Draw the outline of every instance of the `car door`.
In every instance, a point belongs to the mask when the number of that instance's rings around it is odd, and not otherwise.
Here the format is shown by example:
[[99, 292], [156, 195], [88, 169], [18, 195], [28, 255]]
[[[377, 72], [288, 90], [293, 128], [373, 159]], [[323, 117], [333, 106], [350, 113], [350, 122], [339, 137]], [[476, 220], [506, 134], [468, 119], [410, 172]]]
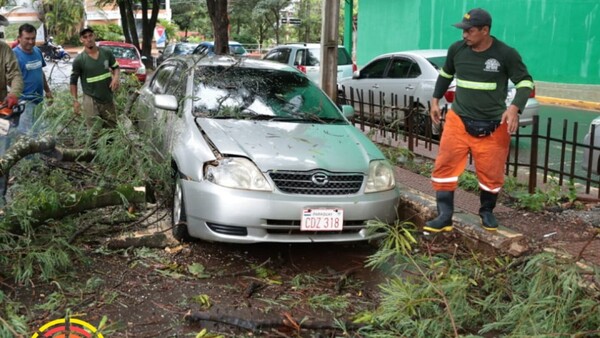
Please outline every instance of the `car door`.
[[181, 86], [187, 77], [181, 73], [180, 69], [181, 65], [177, 63], [162, 64], [163, 65], [157, 69], [155, 74], [147, 85], [139, 91], [139, 95], [134, 105], [133, 112], [140, 130], [149, 136], [156, 148], [162, 153], [166, 151], [170, 148], [174, 136], [174, 132], [177, 128], [176, 124], [177, 114], [181, 112], [182, 106], [180, 105], [178, 112], [167, 111], [156, 107], [154, 103], [156, 95], [167, 94], [177, 96], [179, 102], [184, 94]]
[[[358, 74], [358, 76], [341, 82], [345, 97], [349, 100], [353, 98], [353, 102], [361, 101], [367, 104], [366, 106], [361, 108], [367, 112], [374, 111], [379, 111], [379, 107], [381, 103], [380, 99], [381, 85], [385, 77], [386, 72], [392, 57], [382, 57], [372, 61], [363, 68]], [[355, 106], [355, 111], [360, 112], [361, 107]]]
[[418, 87], [418, 78], [421, 73], [418, 64], [408, 57], [394, 56], [391, 60], [384, 77], [379, 83], [379, 90], [386, 94], [386, 98], [390, 99], [392, 93], [398, 96], [398, 106], [404, 106], [404, 102], [408, 102], [409, 97], [415, 95], [416, 88]]

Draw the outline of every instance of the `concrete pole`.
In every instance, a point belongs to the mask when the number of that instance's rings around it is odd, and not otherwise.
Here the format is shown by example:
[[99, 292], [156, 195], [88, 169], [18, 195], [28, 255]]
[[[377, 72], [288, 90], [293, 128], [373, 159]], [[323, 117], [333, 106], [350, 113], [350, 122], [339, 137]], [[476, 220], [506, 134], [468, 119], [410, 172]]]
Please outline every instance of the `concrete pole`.
[[337, 49], [339, 32], [338, 31], [340, 0], [324, 0], [323, 5], [322, 35], [321, 38], [321, 77], [320, 79], [321, 87], [330, 98], [336, 103], [337, 98], [337, 59], [338, 53]]

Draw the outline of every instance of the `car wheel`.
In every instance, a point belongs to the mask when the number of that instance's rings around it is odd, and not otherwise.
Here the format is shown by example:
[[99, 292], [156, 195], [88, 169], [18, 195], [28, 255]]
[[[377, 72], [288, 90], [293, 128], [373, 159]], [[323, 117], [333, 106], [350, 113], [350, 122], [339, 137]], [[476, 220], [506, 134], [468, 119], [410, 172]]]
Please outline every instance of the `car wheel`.
[[187, 227], [187, 218], [183, 193], [183, 190], [181, 184], [181, 178], [176, 174], [175, 181], [174, 194], [173, 198], [172, 215], [172, 232], [175, 239], [181, 242], [190, 241], [191, 237], [189, 234]]

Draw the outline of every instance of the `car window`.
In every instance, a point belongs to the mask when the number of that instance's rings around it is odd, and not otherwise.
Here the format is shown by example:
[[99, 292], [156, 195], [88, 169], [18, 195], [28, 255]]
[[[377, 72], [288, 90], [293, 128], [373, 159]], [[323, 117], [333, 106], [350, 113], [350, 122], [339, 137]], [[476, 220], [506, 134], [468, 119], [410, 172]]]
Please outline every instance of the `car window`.
[[124, 47], [116, 46], [103, 46], [103, 48], [107, 48], [110, 49], [116, 59], [117, 58], [134, 60], [138, 60], [138, 55], [135, 49], [133, 48]]
[[237, 44], [230, 44], [229, 47], [229, 51], [231, 54], [238, 55], [243, 55], [247, 53], [246, 49], [241, 45]]
[[374, 61], [364, 67], [360, 72], [360, 78], [384, 78], [384, 73], [386, 69], [389, 62], [390, 58], [382, 58]]
[[417, 64], [412, 61], [408, 59], [400, 58], [393, 58], [388, 71], [387, 76], [389, 78], [415, 78], [421, 74], [420, 70]]
[[274, 61], [280, 63], [287, 64], [291, 52], [291, 48], [278, 48], [273, 50], [272, 50], [263, 58], [266, 60]]
[[173, 53], [175, 46], [174, 44], [170, 44], [172, 45], [168, 45], [165, 49], [164, 48], [163, 55], [167, 56], [171, 54], [172, 53]]
[[350, 55], [346, 49], [342, 47], [338, 47], [338, 65], [351, 65], [352, 63], [352, 59]]
[[433, 65], [435, 69], [441, 69], [445, 63], [446, 59], [445, 55], [440, 57], [431, 57], [426, 59]]
[[158, 69], [156, 74], [153, 78], [150, 86], [150, 90], [155, 94], [165, 94], [166, 88], [170, 77], [174, 71], [174, 65], [167, 65]]
[[194, 78], [194, 114], [200, 117], [238, 119], [260, 119], [296, 122], [328, 122], [347, 123], [337, 108], [319, 88], [305, 76], [296, 72], [267, 69], [260, 69], [237, 67], [207, 66], [198, 66]]
[[320, 52], [320, 48], [310, 48], [312, 49], [307, 49], [306, 60], [306, 66], [319, 66], [320, 62], [320, 56], [321, 58]]
[[167, 94], [173, 95], [177, 97], [179, 102], [185, 94], [185, 85], [187, 78], [187, 69], [184, 67], [175, 67], [170, 69], [171, 76], [167, 76], [167, 82], [165, 92]]

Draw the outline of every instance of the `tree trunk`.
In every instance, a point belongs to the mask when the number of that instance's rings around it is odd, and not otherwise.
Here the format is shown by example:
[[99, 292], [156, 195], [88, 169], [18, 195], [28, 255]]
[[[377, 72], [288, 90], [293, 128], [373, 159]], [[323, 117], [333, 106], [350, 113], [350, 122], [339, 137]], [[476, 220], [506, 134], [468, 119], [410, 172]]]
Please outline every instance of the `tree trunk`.
[[148, 19], [148, 0], [141, 0], [142, 8], [142, 36], [143, 44], [141, 50], [141, 55], [148, 57], [145, 61], [145, 65], [149, 68], [153, 66], [152, 53], [152, 44], [154, 32], [156, 25], [158, 17], [160, 6], [160, 0], [152, 0], [152, 6], [151, 15]]
[[229, 20], [227, 12], [227, 0], [207, 0], [207, 6], [213, 27], [213, 34], [215, 38], [214, 53], [220, 55], [229, 54], [229, 48], [228, 44], [229, 38]]
[[[122, 185], [113, 189], [109, 189], [96, 187], [76, 193], [63, 194], [57, 204], [55, 201], [43, 203], [38, 206], [32, 206], [31, 213], [31, 218], [35, 221], [30, 225], [33, 227], [40, 225], [51, 219], [60, 219], [70, 215], [77, 214], [89, 210], [117, 205], [140, 204], [144, 203], [149, 199], [146, 193], [145, 187], [134, 187], [130, 185]], [[10, 223], [12, 223], [11, 232], [18, 234], [22, 232], [19, 220], [16, 216], [9, 216]]]

